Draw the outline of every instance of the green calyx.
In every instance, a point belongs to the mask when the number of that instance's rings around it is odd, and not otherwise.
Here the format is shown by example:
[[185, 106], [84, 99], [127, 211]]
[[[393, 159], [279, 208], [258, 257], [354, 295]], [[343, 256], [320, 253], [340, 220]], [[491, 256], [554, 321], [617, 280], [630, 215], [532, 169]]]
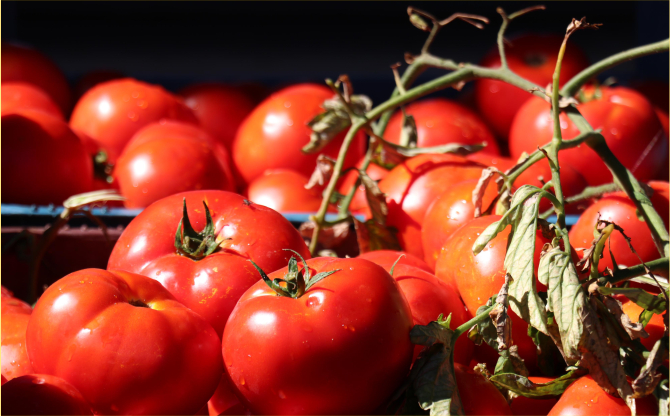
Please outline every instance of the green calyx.
[[293, 250], [289, 249], [283, 249], [286, 251], [290, 251], [294, 253], [299, 257], [303, 264], [303, 269], [298, 269], [298, 261], [292, 256], [289, 261], [288, 270], [283, 279], [277, 278], [271, 280], [267, 275], [253, 260], [249, 260], [258, 271], [266, 284], [280, 296], [295, 298], [299, 298], [316, 283], [339, 270], [335, 270], [319, 273], [312, 277], [309, 269], [304, 258], [300, 254]]
[[179, 254], [190, 257], [195, 260], [200, 260], [216, 251], [219, 246], [215, 233], [213, 221], [207, 205], [203, 200], [206, 216], [206, 224], [203, 230], [199, 233], [194, 230], [188, 217], [186, 201], [184, 197], [183, 206], [183, 217], [179, 224], [175, 237], [175, 247]]

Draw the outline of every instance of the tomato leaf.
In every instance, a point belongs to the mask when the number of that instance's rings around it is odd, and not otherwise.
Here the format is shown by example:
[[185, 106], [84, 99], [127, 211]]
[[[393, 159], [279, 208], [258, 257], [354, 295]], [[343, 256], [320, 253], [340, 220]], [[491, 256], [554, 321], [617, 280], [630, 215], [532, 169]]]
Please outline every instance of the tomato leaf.
[[[309, 154], [318, 152], [329, 143], [332, 139], [351, 125], [351, 119], [345, 105], [337, 95], [334, 98], [324, 101], [322, 107], [325, 111], [319, 114], [307, 123], [312, 131], [310, 135], [310, 142], [302, 148], [302, 151]], [[363, 95], [351, 95], [349, 105], [354, 114], [362, 116], [372, 108], [372, 101], [367, 97]]]
[[380, 224], [371, 219], [364, 222], [359, 221], [353, 217], [360, 253], [379, 250], [392, 250], [401, 251], [402, 249], [396, 235], [398, 231], [393, 227], [388, 227]]
[[524, 361], [518, 354], [518, 345], [513, 345], [507, 350], [501, 350], [495, 369], [494, 374], [499, 374], [503, 373], [510, 374], [516, 374], [527, 377], [529, 372], [525, 365]]
[[665, 336], [657, 341], [651, 351], [644, 366], [641, 371], [638, 377], [633, 381], [632, 385], [634, 393], [634, 397], [638, 398], [651, 394], [656, 388], [662, 377], [662, 374], [657, 372], [658, 367], [662, 365], [664, 361], [668, 356], [668, 352], [667, 337], [668, 333], [666, 329]]
[[[483, 341], [497, 351], [499, 350], [497, 339], [497, 332], [492, 320], [490, 319], [486, 319], [472, 327], [468, 333], [468, 338], [473, 341], [477, 345], [481, 345]], [[496, 296], [488, 299], [486, 304], [479, 307], [476, 312], [475, 316], [481, 314], [495, 303]]]
[[488, 313], [496, 329], [497, 341], [499, 350], [507, 350], [512, 344], [512, 337], [511, 333], [512, 325], [511, 320], [508, 315], [508, 293], [510, 284], [512, 280], [511, 276], [508, 272], [505, 277], [505, 281], [500, 290], [496, 298], [496, 306]]
[[363, 170], [359, 170], [359, 174], [361, 183], [364, 187], [367, 201], [370, 208], [373, 219], [378, 223], [382, 225], [386, 224], [386, 218], [388, 214], [388, 208], [386, 202], [386, 198], [383, 192], [379, 188], [378, 184]]
[[586, 374], [586, 371], [582, 369], [575, 369], [570, 371], [566, 374], [547, 383], [535, 383], [529, 380], [526, 376], [508, 373], [496, 374], [488, 379], [497, 386], [511, 391], [521, 396], [537, 399], [551, 398], [562, 394], [568, 386], [578, 379]]
[[628, 315], [623, 312], [621, 302], [609, 296], [603, 296], [602, 301], [609, 311], [632, 340], [639, 338], [646, 338], [650, 335], [644, 330], [644, 325], [640, 323], [633, 323]]
[[334, 166], [336, 161], [329, 157], [324, 154], [320, 154], [317, 158], [315, 170], [313, 172], [308, 182], [305, 186], [306, 189], [310, 189], [317, 185], [322, 186], [326, 185], [330, 180]]
[[[338, 246], [344, 242], [349, 234], [351, 223], [345, 221], [332, 225], [325, 225], [319, 234], [319, 244], [323, 247], [327, 249], [333, 248]], [[301, 224], [298, 230], [304, 239], [311, 239], [315, 225], [314, 221], [310, 219], [309, 221]]]
[[653, 295], [646, 291], [640, 288], [618, 288], [598, 287], [599, 292], [605, 295], [624, 295], [639, 306], [656, 314], [662, 314], [667, 310], [668, 306], [665, 298], [661, 295]]
[[417, 146], [418, 136], [416, 124], [414, 117], [403, 112], [403, 123], [402, 128], [400, 134], [400, 138], [399, 142], [401, 146], [413, 148]]

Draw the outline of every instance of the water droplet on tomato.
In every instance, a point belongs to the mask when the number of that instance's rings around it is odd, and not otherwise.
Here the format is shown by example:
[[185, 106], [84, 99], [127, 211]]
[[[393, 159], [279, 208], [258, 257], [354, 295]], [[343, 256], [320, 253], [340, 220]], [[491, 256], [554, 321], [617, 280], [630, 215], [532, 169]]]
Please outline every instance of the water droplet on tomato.
[[41, 385], [46, 383], [45, 379], [41, 378], [36, 378], [32, 380], [33, 385], [34, 384], [36, 384]]

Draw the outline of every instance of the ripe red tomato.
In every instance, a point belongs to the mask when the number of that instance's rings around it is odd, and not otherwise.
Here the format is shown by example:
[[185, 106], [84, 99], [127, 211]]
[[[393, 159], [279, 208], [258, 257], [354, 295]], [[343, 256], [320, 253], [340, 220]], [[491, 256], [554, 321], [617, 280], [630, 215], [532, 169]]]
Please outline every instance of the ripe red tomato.
[[118, 71], [112, 70], [94, 70], [83, 75], [77, 82], [73, 90], [76, 102], [89, 90], [99, 84], [118, 79], [127, 78], [124, 74]]
[[15, 378], [2, 386], [3, 404], [3, 414], [22, 415], [92, 415], [90, 407], [78, 389], [63, 379], [58, 377], [44, 374], [33, 374]]
[[390, 250], [377, 250], [364, 253], [358, 255], [358, 257], [380, 265], [388, 270], [397, 260], [399, 265], [400, 264], [416, 267], [429, 273], [433, 273], [433, 271], [424, 260], [412, 254], [406, 252]]
[[1, 384], [4, 385], [7, 381], [7, 379], [3, 376], [5, 375], [2, 375], [0, 376], [1, 380]]
[[58, 376], [73, 384], [91, 405], [95, 413], [114, 414], [194, 414], [209, 400], [218, 385], [223, 369], [220, 351], [220, 340], [213, 328], [198, 315], [178, 302], [157, 282], [146, 277], [127, 272], [86, 269], [66, 276], [49, 287], [37, 302], [27, 330], [27, 343], [29, 356], [36, 372]]
[[[650, 321], [645, 327], [645, 331], [649, 334], [649, 338], [640, 338], [641, 342], [650, 352], [656, 342], [663, 337], [665, 328], [662, 315], [654, 314]], [[630, 318], [633, 323], [638, 323], [640, 314], [644, 309], [631, 301], [626, 301], [622, 307], [623, 312]]]
[[[173, 195], [158, 201], [148, 207], [129, 224], [115, 245], [109, 260], [108, 269], [121, 269], [147, 276], [160, 282], [181, 302], [196, 312], [212, 325], [220, 335], [239, 297], [261, 278], [248, 260], [252, 259], [265, 270], [273, 271], [284, 266], [292, 254], [284, 248], [298, 251], [304, 258], [309, 258], [309, 251], [297, 230], [280, 214], [266, 207], [252, 203], [248, 205], [243, 196], [223, 191], [193, 191]], [[187, 204], [189, 220], [195, 230], [202, 231], [207, 224], [202, 202], [207, 204], [213, 220], [214, 234], [220, 241], [219, 250], [197, 261], [180, 253], [175, 247], [175, 235], [183, 215], [184, 197]]]
[[[281, 90], [273, 94], [257, 106], [240, 125], [233, 143], [232, 153], [235, 166], [244, 181], [248, 183], [263, 174], [264, 170], [283, 168], [294, 170], [309, 176], [315, 168], [317, 154], [303, 154], [301, 148], [308, 144], [311, 131], [306, 123], [324, 110], [320, 107], [325, 100], [333, 98], [333, 92], [327, 87], [314, 84], [298, 84]], [[360, 133], [350, 147], [344, 168], [352, 166], [363, 156], [365, 147], [364, 136]], [[346, 131], [345, 130], [323, 149], [323, 153], [336, 159]]]
[[1, 300], [2, 316], [1, 347], [0, 355], [1, 367], [1, 372], [4, 377], [9, 380], [14, 378], [33, 373], [33, 370], [26, 349], [26, 330], [32, 309], [27, 303], [3, 293]]
[[135, 133], [148, 124], [165, 119], [170, 119], [198, 124], [197, 119], [189, 108], [177, 97], [168, 92], [159, 86], [149, 84], [129, 78], [105, 82], [97, 85], [84, 94], [75, 106], [69, 123], [73, 129], [86, 134], [100, 145], [107, 153], [110, 163], [114, 163], [122, 152], [124, 147]]
[[[596, 223], [599, 217], [604, 220], [614, 222], [623, 229], [627, 236], [631, 238], [631, 244], [644, 262], [660, 258], [660, 254], [653, 241], [650, 230], [644, 221], [637, 217], [635, 204], [622, 192], [618, 192], [607, 195], [586, 209], [569, 233], [570, 242], [576, 248], [588, 248], [593, 240]], [[610, 249], [619, 266], [631, 266], [641, 263], [636, 255], [631, 252], [623, 236], [615, 230], [605, 244], [602, 258], [599, 262], [599, 270], [603, 271], [607, 267], [613, 268], [610, 254]], [[668, 182], [652, 181], [650, 185], [655, 192], [650, 199], [653, 205], [668, 227], [669, 200], [670, 186]]]
[[505, 398], [495, 386], [483, 376], [471, 370], [460, 364], [454, 363], [454, 373], [459, 395], [466, 415], [512, 415], [511, 410]]
[[59, 68], [47, 57], [37, 50], [3, 42], [1, 57], [2, 63], [1, 78], [3, 85], [8, 82], [23, 82], [34, 85], [48, 94], [55, 103], [59, 106], [61, 114], [68, 115], [71, 108], [71, 93], [67, 80]]
[[92, 163], [82, 143], [64, 121], [40, 111], [30, 110], [18, 110], [14, 112], [3, 112], [1, 125], [2, 135], [2, 194], [3, 202], [7, 203], [48, 205], [52, 203], [59, 205], [70, 196], [89, 191], [92, 185]]
[[[670, 135], [669, 129], [670, 119], [667, 112], [664, 112], [656, 106], [655, 112], [659, 119], [663, 128], [665, 135], [665, 141], [667, 142]], [[670, 174], [669, 159], [666, 157], [664, 162], [659, 169], [657, 174], [655, 178], [658, 179], [668, 181]]]
[[[627, 406], [623, 399], [607, 394], [596, 382], [589, 374], [579, 379], [570, 385], [564, 392], [556, 404], [547, 415], [552, 416], [582, 416], [593, 415], [626, 416], [631, 414], [630, 410]], [[652, 394], [641, 399], [636, 399], [636, 413], [639, 415], [658, 415], [658, 407]]]
[[217, 389], [208, 402], [206, 415], [214, 416], [225, 415], [249, 415], [251, 414], [240, 402], [235, 394], [228, 374], [224, 371]]
[[[518, 416], [526, 415], [530, 416], [547, 415], [554, 406], [558, 400], [559, 396], [543, 399], [536, 399], [519, 396], [514, 398], [510, 406], [513, 415], [520, 415]], [[531, 382], [538, 384], [542, 384], [547, 383], [553, 380], [553, 378], [541, 377], [528, 377]]]
[[398, 238], [404, 250], [419, 257], [424, 259], [424, 254], [421, 242], [421, 228], [426, 211], [432, 202], [442, 193], [451, 186], [461, 181], [480, 178], [483, 165], [465, 159], [461, 157], [448, 154], [427, 154], [414, 157], [395, 167], [379, 184], [380, 190], [387, 195], [388, 214], [387, 225], [398, 229]]
[[179, 93], [184, 99], [185, 104], [192, 109], [202, 127], [224, 145], [226, 149], [230, 150], [238, 128], [244, 119], [255, 108], [255, 102], [240, 88], [218, 83], [205, 83], [192, 85], [182, 89]]
[[[602, 98], [589, 101], [578, 106], [581, 113], [594, 129], [600, 129], [614, 155], [640, 180], [648, 180], [654, 177], [661, 165], [667, 157], [667, 145], [661, 123], [647, 99], [635, 91], [621, 87], [602, 88]], [[529, 153], [550, 142], [553, 135], [553, 124], [549, 103], [538, 97], [532, 97], [519, 110], [514, 119], [510, 132], [509, 141], [512, 158], [518, 157], [524, 152]], [[612, 175], [598, 155], [586, 145], [583, 144], [577, 147], [561, 151], [559, 155], [560, 166], [571, 166], [581, 174], [591, 186], [612, 182]], [[564, 114], [560, 115], [562, 134], [564, 140], [572, 139], [579, 134], [579, 130]]]
[[[511, 39], [511, 45], [506, 45], [505, 54], [510, 70], [522, 77], [542, 87], [551, 83], [555, 69], [558, 53], [564, 36], [551, 35], [527, 34], [516, 38]], [[507, 140], [514, 116], [520, 108], [531, 96], [528, 92], [506, 83], [491, 79], [480, 79], [475, 82], [475, 96], [480, 113], [501, 139]], [[570, 42], [562, 62], [560, 77], [561, 85], [570, 79], [588, 66], [588, 61], [580, 49]], [[481, 66], [493, 68], [500, 67], [500, 58], [497, 47], [491, 50], [481, 62]]]
[[[365, 193], [365, 189], [363, 185], [360, 185], [356, 191], [349, 207], [350, 211], [354, 214], [363, 215], [367, 219], [372, 218], [372, 217]], [[346, 195], [354, 185], [359, 175], [355, 170], [351, 170], [342, 178], [338, 189], [341, 194]], [[373, 180], [378, 181], [382, 179], [388, 174], [388, 170], [380, 166], [370, 162], [366, 171], [367, 175]], [[363, 158], [356, 165], [357, 170], [361, 168], [363, 164]]]
[[[413, 348], [409, 337], [412, 321], [409, 305], [391, 276], [378, 265], [362, 259], [315, 258], [307, 261], [312, 276], [322, 272], [338, 270], [319, 282], [297, 299], [279, 296], [262, 281], [255, 284], [240, 299], [229, 319], [223, 334], [223, 357], [229, 375], [243, 402], [256, 414], [369, 414], [393, 393], [409, 370]], [[268, 275], [270, 279], [282, 278], [286, 272], [286, 267]]]
[[182, 122], [162, 120], [148, 125], [137, 132], [126, 146], [118, 160], [114, 169], [114, 177], [117, 182], [122, 195], [126, 198], [125, 205], [129, 208], [141, 208], [170, 195], [185, 191], [207, 189], [235, 190], [235, 183], [230, 167], [230, 158], [224, 146], [216, 141], [200, 127]]
[[2, 82], [1, 107], [3, 113], [18, 110], [25, 110], [23, 109], [42, 111], [57, 118], [64, 120], [63, 114], [59, 108], [47, 94], [34, 85], [22, 82]]
[[[408, 105], [405, 110], [406, 114], [414, 116], [417, 129], [417, 147], [431, 147], [451, 143], [470, 145], [485, 143], [487, 145], [481, 152], [489, 154], [499, 154], [500, 150], [493, 135], [485, 124], [476, 113], [460, 104], [443, 98], [435, 98], [419, 101]], [[403, 115], [402, 111], [397, 111], [390, 119], [384, 137], [392, 143], [400, 144], [400, 138], [403, 121]]]
[[248, 198], [253, 202], [273, 209], [279, 212], [285, 213], [294, 212], [315, 212], [319, 210], [323, 197], [322, 198], [323, 187], [317, 185], [309, 190], [304, 187], [310, 179], [306, 176], [293, 170], [285, 169], [266, 170], [263, 175], [258, 177], [250, 183], [247, 191]]

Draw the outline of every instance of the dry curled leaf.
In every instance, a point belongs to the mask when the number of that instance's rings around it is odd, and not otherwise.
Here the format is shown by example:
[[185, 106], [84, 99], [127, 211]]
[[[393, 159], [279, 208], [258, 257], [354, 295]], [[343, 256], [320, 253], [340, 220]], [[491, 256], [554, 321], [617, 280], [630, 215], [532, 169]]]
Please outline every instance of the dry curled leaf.
[[487, 187], [489, 183], [493, 176], [497, 173], [502, 174], [497, 168], [493, 167], [488, 167], [483, 170], [480, 178], [475, 188], [472, 193], [472, 200], [475, 207], [474, 216], [476, 218], [480, 216], [482, 211], [483, 197]]
[[310, 189], [316, 186], [323, 186], [329, 182], [335, 165], [335, 160], [321, 153], [317, 158], [315, 170], [313, 172], [308, 182], [305, 186], [306, 189]]
[[[330, 249], [338, 246], [347, 238], [350, 228], [350, 223], [346, 222], [342, 222], [331, 226], [323, 226], [319, 235], [319, 239], [318, 243], [325, 249]], [[311, 239], [315, 225], [314, 221], [310, 219], [310, 220], [300, 225], [299, 231], [304, 239]]]
[[359, 172], [361, 183], [364, 186], [366, 198], [374, 221], [382, 225], [386, 224], [386, 218], [388, 214], [388, 208], [386, 202], [386, 198], [384, 194], [380, 189], [376, 181], [374, 181], [364, 170], [359, 170]]
[[579, 21], [573, 17], [571, 22], [568, 26], [566, 30], [566, 36], [569, 36], [576, 31], [582, 29], [597, 29], [603, 25], [599, 23], [591, 24], [586, 22], [586, 17], [582, 17]]
[[607, 308], [615, 317], [632, 340], [640, 338], [648, 338], [649, 334], [645, 331], [644, 326], [640, 323], [633, 323], [628, 315], [623, 312], [621, 302], [610, 296], [603, 296], [602, 301]]
[[507, 273], [505, 277], [505, 281], [496, 298], [496, 305], [493, 310], [489, 312], [489, 316], [493, 322], [496, 328], [498, 346], [499, 350], [507, 350], [512, 345], [511, 326], [512, 324], [507, 312], [508, 304], [508, 296], [509, 286], [512, 280], [511, 274]]
[[347, 105], [355, 115], [361, 116], [371, 109], [372, 105], [372, 101], [366, 96], [362, 95], [352, 95], [346, 105], [337, 94], [332, 98], [324, 101], [322, 107], [325, 111], [319, 114], [307, 123], [312, 131], [310, 135], [310, 142], [302, 148], [302, 152], [310, 154], [318, 152], [329, 143], [332, 139], [351, 125], [351, 117], [348, 111]]
[[[638, 398], [646, 396], [652, 393], [662, 378], [662, 374], [656, 371], [659, 366], [667, 359], [668, 355], [667, 344], [663, 348], [663, 339], [659, 339], [655, 344], [651, 351], [643, 368], [637, 378], [633, 381], [632, 386], [634, 393], [634, 397]], [[666, 328], [665, 339], [667, 340], [668, 333]]]
[[392, 227], [387, 227], [379, 224], [371, 219], [364, 222], [359, 221], [354, 218], [353, 221], [357, 235], [357, 239], [360, 253], [379, 250], [392, 250], [401, 251], [402, 249], [397, 238], [397, 230]]

